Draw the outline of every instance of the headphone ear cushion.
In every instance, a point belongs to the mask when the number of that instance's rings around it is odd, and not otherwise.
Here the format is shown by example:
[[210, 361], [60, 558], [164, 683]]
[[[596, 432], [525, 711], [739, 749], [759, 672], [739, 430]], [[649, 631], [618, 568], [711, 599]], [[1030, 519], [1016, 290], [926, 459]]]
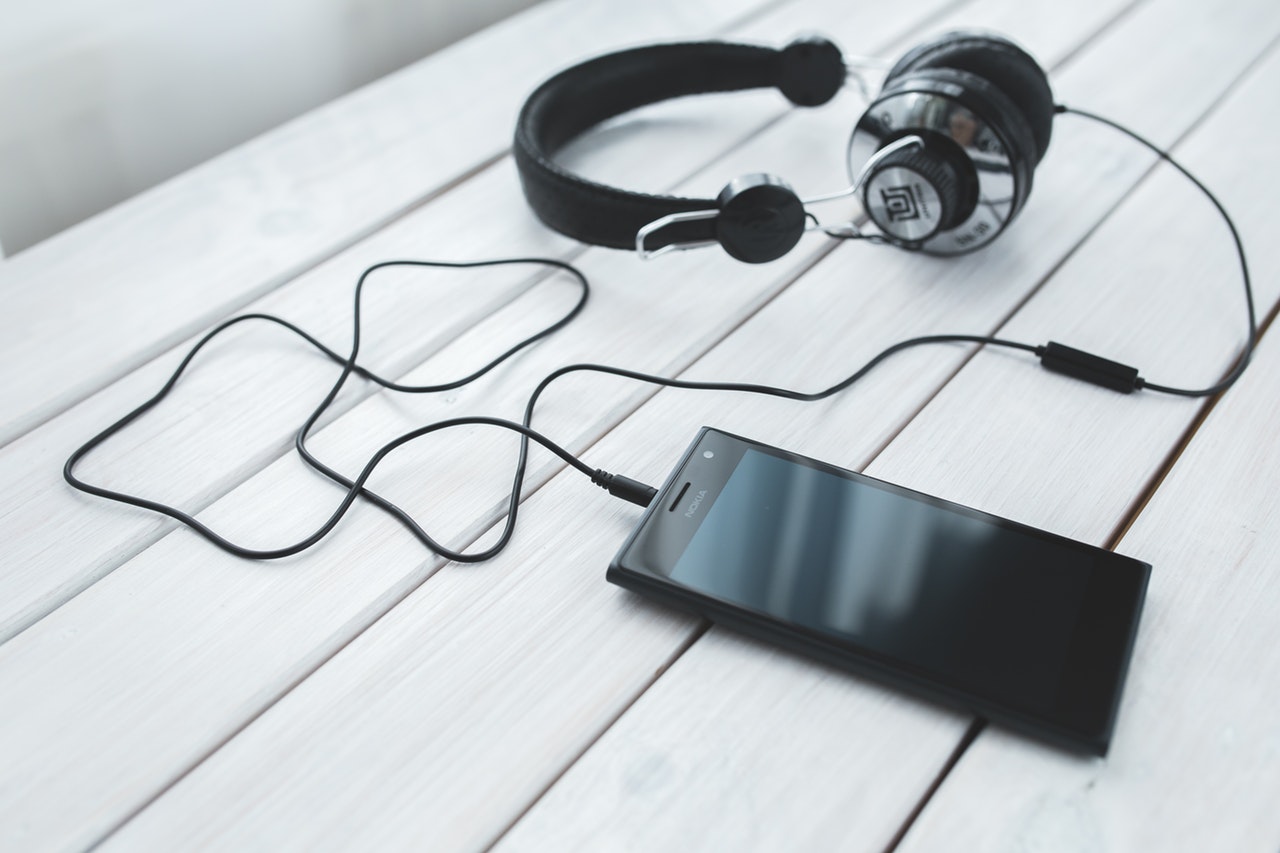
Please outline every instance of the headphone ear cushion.
[[1033, 158], [1033, 165], [1037, 165], [1047, 150], [1050, 141], [1054, 112], [1054, 99], [1045, 73], [1030, 55], [1015, 44], [998, 36], [955, 30], [914, 48], [893, 66], [886, 78], [886, 88], [898, 77], [920, 70], [951, 68], [981, 77], [1000, 90], [1021, 114], [1033, 137], [1034, 147], [1029, 153]]

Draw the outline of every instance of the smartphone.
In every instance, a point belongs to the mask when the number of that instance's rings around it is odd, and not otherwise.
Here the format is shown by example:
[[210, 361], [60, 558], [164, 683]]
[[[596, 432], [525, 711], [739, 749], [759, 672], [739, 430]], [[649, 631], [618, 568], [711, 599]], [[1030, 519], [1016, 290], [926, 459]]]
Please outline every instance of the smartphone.
[[611, 564], [608, 581], [754, 636], [1076, 751], [1107, 754], [1151, 568], [1132, 558], [704, 426]]

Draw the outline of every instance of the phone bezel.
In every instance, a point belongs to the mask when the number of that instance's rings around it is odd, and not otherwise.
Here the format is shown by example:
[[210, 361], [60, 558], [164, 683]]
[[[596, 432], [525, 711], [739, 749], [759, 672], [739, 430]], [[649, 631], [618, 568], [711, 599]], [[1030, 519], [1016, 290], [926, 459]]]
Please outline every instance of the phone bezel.
[[[1149, 564], [1107, 550], [716, 429], [703, 426], [610, 565], [606, 578], [611, 582], [765, 640], [1015, 728], [1072, 749], [1105, 755], [1110, 742], [1150, 574]], [[938, 675], [852, 642], [698, 590], [671, 579], [669, 573], [748, 448], [1008, 529], [1020, 531], [1065, 548], [1091, 555], [1094, 564], [1085, 589], [1082, 612], [1072, 636], [1055, 707], [1051, 713], [1025, 708], [965, 688]], [[694, 496], [706, 492], [690, 513]]]

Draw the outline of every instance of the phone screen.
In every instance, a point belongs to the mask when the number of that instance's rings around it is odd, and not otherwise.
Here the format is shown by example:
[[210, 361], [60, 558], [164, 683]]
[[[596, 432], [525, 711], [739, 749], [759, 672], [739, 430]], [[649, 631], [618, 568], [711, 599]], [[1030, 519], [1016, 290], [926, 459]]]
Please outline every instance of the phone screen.
[[1009, 712], [1075, 728], [1108, 728], [1150, 567], [1110, 552], [708, 429], [667, 486], [631, 548], [620, 553], [620, 564], [631, 562], [680, 589], [811, 638], [943, 689], [976, 698]]

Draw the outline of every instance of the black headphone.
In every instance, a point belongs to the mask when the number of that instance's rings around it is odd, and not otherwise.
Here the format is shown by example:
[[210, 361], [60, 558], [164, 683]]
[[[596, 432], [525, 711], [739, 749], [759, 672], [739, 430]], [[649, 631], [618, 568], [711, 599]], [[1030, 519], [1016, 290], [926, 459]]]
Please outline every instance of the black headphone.
[[882, 88], [855, 127], [848, 147], [849, 187], [841, 192], [802, 201], [783, 179], [767, 174], [744, 175], [729, 182], [715, 200], [650, 195], [602, 185], [573, 174], [552, 159], [567, 143], [600, 122], [641, 106], [680, 96], [773, 87], [798, 106], [818, 106], [832, 99], [850, 75], [838, 47], [821, 37], [801, 38], [781, 49], [717, 42], [655, 45], [604, 55], [562, 71], [537, 88], [525, 103], [517, 123], [513, 151], [526, 198], [543, 223], [581, 242], [637, 251], [643, 258], [678, 248], [718, 244], [738, 260], [755, 263], [778, 259], [796, 245], [812, 217], [805, 204], [856, 194], [886, 243], [945, 256], [970, 251], [991, 242], [1020, 211], [1031, 189], [1033, 172], [1048, 148], [1055, 106], [1045, 73], [1028, 53], [1002, 36], [953, 31], [912, 49], [890, 68]]

